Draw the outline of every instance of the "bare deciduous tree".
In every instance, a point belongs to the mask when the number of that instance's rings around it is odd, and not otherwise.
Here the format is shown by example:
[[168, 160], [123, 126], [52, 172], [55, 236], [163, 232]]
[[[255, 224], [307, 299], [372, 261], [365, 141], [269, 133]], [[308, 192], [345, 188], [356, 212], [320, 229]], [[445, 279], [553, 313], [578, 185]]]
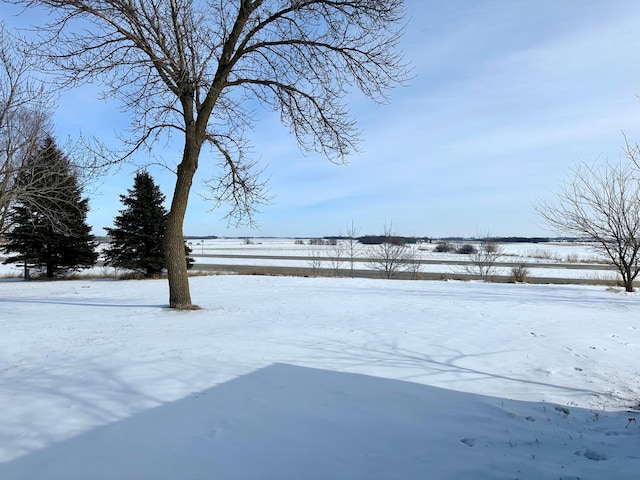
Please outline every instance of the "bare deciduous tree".
[[361, 245], [357, 238], [360, 232], [356, 226], [353, 219], [348, 226], [346, 231], [346, 235], [345, 246], [347, 255], [349, 260], [351, 277], [354, 278], [354, 272], [355, 260], [359, 254], [361, 250]]
[[422, 270], [422, 255], [420, 247], [417, 242], [406, 246], [407, 252], [405, 264], [405, 271], [410, 274], [412, 280], [416, 280], [420, 279]]
[[312, 276], [317, 276], [323, 263], [324, 253], [318, 247], [310, 249], [309, 254], [308, 264], [312, 272]]
[[[12, 205], [19, 200], [25, 205], [39, 204], [53, 192], [31, 189], [24, 181], [20, 183], [15, 181], [28, 166], [26, 161], [33, 158], [49, 130], [49, 112], [52, 102], [51, 98], [45, 91], [42, 85], [31, 78], [31, 65], [27, 55], [16, 48], [17, 42], [5, 31], [4, 26], [0, 24], [0, 234], [8, 229], [8, 214]], [[55, 189], [55, 185], [48, 181], [50, 188]], [[41, 184], [40, 179], [34, 178], [36, 184]], [[43, 172], [40, 174], [49, 174], [52, 172]]]
[[338, 238], [332, 246], [331, 244], [331, 249], [329, 250], [330, 258], [329, 265], [331, 270], [334, 277], [339, 277], [342, 265], [346, 253], [345, 244]]
[[472, 274], [479, 275], [481, 279], [485, 281], [489, 280], [495, 272], [498, 260], [504, 255], [504, 251], [503, 247], [488, 235], [477, 244], [474, 251], [470, 253], [470, 265], [466, 265], [467, 272]]
[[[303, 150], [320, 151], [334, 161], [342, 161], [357, 145], [358, 133], [343, 100], [354, 87], [376, 101], [386, 101], [385, 91], [406, 78], [406, 70], [396, 49], [404, 11], [403, 0], [84, 0], [8, 0], [18, 4], [47, 7], [53, 20], [48, 29], [51, 34], [43, 46], [51, 48], [47, 57], [65, 72], [68, 85], [100, 79], [109, 87], [106, 94], [120, 97], [133, 115], [132, 151], [141, 146], [149, 146], [168, 131], [181, 137], [185, 147], [176, 168], [176, 180], [165, 237], [171, 308], [192, 309], [183, 245], [183, 221], [192, 184], [205, 145], [209, 145], [221, 160], [219, 172], [211, 181], [213, 200], [231, 204], [230, 217], [239, 222], [251, 222], [255, 206], [270, 199], [254, 162], [248, 158], [243, 130], [252, 125], [253, 100], [278, 112]], [[75, 20], [93, 23], [74, 30]]]
[[[569, 179], [565, 181], [555, 200], [542, 202], [537, 206], [537, 210], [547, 223], [559, 232], [573, 236], [584, 237], [594, 242], [596, 248], [606, 256], [616, 268], [622, 278], [622, 282], [627, 292], [633, 292], [633, 282], [640, 271], [640, 185], [638, 173], [631, 163], [607, 163], [598, 166], [578, 165], [573, 171]], [[628, 145], [624, 153], [637, 164], [639, 152]]]
[[403, 238], [397, 236], [391, 224], [384, 226], [383, 237], [383, 242], [372, 246], [370, 253], [373, 258], [368, 264], [370, 269], [382, 272], [387, 279], [396, 278], [400, 272], [404, 271], [407, 264], [408, 256], [408, 252]]

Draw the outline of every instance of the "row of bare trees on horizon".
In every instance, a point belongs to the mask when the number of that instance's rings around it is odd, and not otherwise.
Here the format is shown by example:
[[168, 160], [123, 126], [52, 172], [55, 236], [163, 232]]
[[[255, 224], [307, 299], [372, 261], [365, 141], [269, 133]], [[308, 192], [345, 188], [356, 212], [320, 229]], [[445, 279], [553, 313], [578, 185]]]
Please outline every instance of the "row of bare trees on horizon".
[[[328, 264], [330, 272], [335, 276], [343, 276], [343, 265], [347, 263], [351, 278], [355, 276], [355, 265], [360, 262], [364, 262], [368, 270], [380, 272], [383, 277], [389, 279], [399, 278], [420, 279], [422, 271], [422, 252], [425, 247], [417, 241], [409, 242], [403, 237], [399, 236], [394, 229], [393, 223], [385, 224], [378, 241], [369, 245], [362, 245], [359, 240], [359, 230], [353, 221], [349, 225], [345, 234], [340, 236], [340, 240], [331, 241], [324, 243], [329, 249], [311, 248], [309, 254], [308, 265], [314, 274], [319, 273], [323, 266]], [[475, 245], [467, 244], [468, 250], [463, 252], [468, 255], [468, 262], [462, 266], [466, 273], [477, 276], [483, 280], [490, 280], [495, 271], [500, 258], [504, 255], [504, 247], [488, 235]], [[517, 281], [523, 281], [527, 278], [525, 272], [517, 277]], [[366, 256], [362, 256], [366, 247]]]

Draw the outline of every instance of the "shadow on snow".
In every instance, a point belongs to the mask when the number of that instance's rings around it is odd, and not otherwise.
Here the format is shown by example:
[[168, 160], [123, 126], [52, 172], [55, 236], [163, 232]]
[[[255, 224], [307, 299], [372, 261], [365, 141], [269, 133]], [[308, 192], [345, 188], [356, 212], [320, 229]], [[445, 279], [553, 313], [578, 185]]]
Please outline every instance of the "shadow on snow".
[[637, 452], [640, 428], [628, 424], [629, 413], [602, 413], [544, 403], [515, 401], [442, 389], [408, 382], [281, 364], [274, 364], [225, 383], [92, 430], [0, 464], [0, 478], [8, 480], [56, 479], [204, 479], [349, 479], [400, 479], [579, 478], [635, 478], [640, 468], [640, 456]]

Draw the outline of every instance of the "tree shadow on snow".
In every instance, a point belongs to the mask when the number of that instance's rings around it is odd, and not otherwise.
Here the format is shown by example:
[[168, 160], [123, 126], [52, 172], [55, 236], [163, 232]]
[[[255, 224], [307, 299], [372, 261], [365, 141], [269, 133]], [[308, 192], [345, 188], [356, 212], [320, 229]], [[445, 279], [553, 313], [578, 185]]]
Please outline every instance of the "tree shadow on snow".
[[55, 300], [51, 299], [39, 299], [33, 298], [29, 299], [21, 298], [0, 298], [0, 303], [38, 304], [88, 307], [129, 308], [169, 308], [167, 304], [144, 304], [128, 303], [120, 301], [115, 301], [112, 303], [107, 303], [102, 299], [93, 301], [89, 298], [83, 297], [82, 301], [67, 299], [59, 299]]
[[524, 478], [636, 478], [640, 459], [632, 456], [640, 434], [638, 426], [627, 427], [625, 412], [607, 414], [543, 403], [513, 401], [381, 378], [280, 364], [275, 364], [217, 386], [143, 412], [0, 464], [0, 478], [7, 480], [57, 479], [184, 480], [196, 479], [259, 480], [455, 479]]
[[312, 344], [306, 344], [304, 348], [316, 355], [307, 355], [306, 359], [339, 370], [347, 368], [401, 369], [405, 371], [415, 370], [415, 374], [406, 375], [402, 380], [425, 382], [426, 379], [439, 377], [454, 376], [461, 382], [476, 382], [496, 380], [506, 381], [515, 387], [520, 384], [540, 387], [544, 390], [559, 391], [568, 394], [587, 394], [596, 398], [608, 400], [615, 404], [632, 404], [637, 399], [624, 397], [617, 393], [569, 386], [551, 381], [542, 381], [513, 374], [503, 373], [466, 365], [467, 361], [471, 366], [478, 362], [468, 362], [475, 357], [484, 357], [506, 353], [505, 351], [466, 353], [456, 349], [439, 345], [429, 345], [435, 353], [429, 353], [399, 346], [395, 343], [383, 340], [361, 344], [326, 338], [320, 338]]

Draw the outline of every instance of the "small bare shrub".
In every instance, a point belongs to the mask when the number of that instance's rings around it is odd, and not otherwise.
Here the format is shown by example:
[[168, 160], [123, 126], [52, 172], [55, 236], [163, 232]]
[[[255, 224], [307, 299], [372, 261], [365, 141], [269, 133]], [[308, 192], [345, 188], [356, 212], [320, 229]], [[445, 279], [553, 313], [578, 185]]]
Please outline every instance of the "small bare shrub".
[[312, 271], [312, 276], [317, 276], [322, 265], [323, 252], [317, 249], [312, 249], [309, 253], [309, 257], [308, 262], [309, 266]]
[[565, 261], [568, 263], [578, 263], [579, 259], [579, 258], [578, 254], [567, 254]]
[[513, 283], [525, 283], [528, 281], [529, 271], [525, 264], [521, 264], [521, 265], [513, 267], [510, 274], [510, 281]]
[[418, 280], [421, 276], [422, 263], [421, 262], [421, 249], [415, 243], [406, 247], [407, 251], [405, 271], [409, 273], [412, 280]]
[[470, 255], [478, 253], [478, 252], [477, 248], [473, 245], [469, 244], [463, 244], [457, 249], [457, 253], [460, 254]]
[[335, 240], [329, 240], [321, 238], [314, 238], [309, 240], [309, 245], [314, 246], [321, 246], [334, 245], [336, 244]]
[[343, 244], [335, 241], [335, 243], [331, 243], [332, 247], [330, 251], [331, 254], [330, 265], [331, 270], [334, 277], [340, 277], [340, 271], [346, 252]]
[[362, 249], [362, 245], [359, 243], [358, 236], [360, 232], [356, 226], [353, 220], [348, 226], [346, 232], [347, 239], [345, 244], [347, 257], [349, 262], [351, 276], [353, 279], [354, 275], [355, 261]]
[[538, 248], [529, 253], [529, 256], [533, 258], [537, 258], [545, 260], [559, 260], [558, 256], [551, 251], [546, 249]]
[[451, 243], [447, 242], [439, 242], [434, 249], [434, 252], [443, 253], [448, 253], [455, 250]]

